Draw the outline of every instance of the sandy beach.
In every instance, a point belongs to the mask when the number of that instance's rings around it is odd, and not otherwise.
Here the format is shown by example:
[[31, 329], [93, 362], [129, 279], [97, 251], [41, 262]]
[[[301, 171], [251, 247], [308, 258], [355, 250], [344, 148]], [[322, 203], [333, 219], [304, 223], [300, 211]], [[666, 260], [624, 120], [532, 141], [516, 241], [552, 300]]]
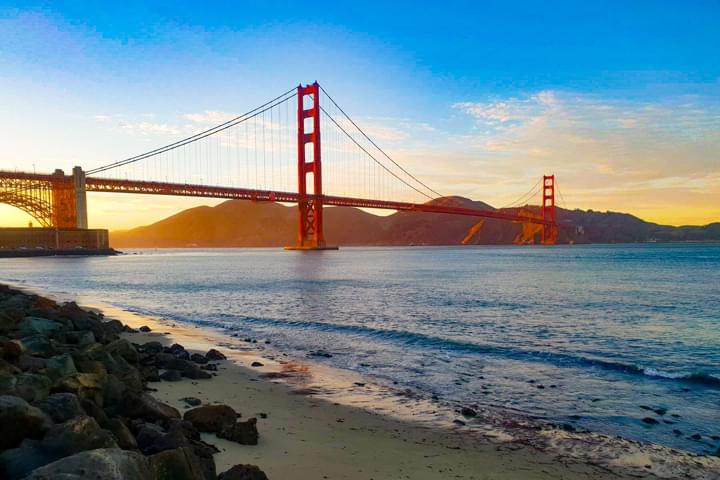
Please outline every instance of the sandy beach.
[[[203, 352], [210, 348], [220, 348], [228, 357], [211, 381], [164, 382], [152, 384], [157, 398], [183, 411], [189, 408], [182, 398], [195, 396], [205, 404], [223, 403], [232, 407], [245, 418], [257, 417], [260, 440], [258, 446], [242, 446], [204, 433], [204, 440], [217, 445], [221, 452], [214, 457], [219, 471], [237, 463], [252, 463], [261, 466], [270, 478], [331, 479], [428, 479], [451, 478], [476, 479], [563, 479], [682, 478], [713, 479], [720, 471], [720, 459], [691, 455], [664, 448], [598, 435], [571, 434], [553, 430], [541, 434], [509, 435], [496, 431], [491, 435], [459, 425], [440, 427], [410, 420], [413, 408], [397, 409], [391, 414], [379, 414], [376, 409], [348, 405], [346, 400], [354, 395], [342, 396], [343, 404], [323, 393], [325, 384], [315, 381], [314, 371], [327, 380], [320, 367], [311, 363], [286, 360], [275, 361], [263, 358], [252, 345], [244, 349], [242, 339], [234, 342], [212, 331], [133, 315], [120, 311], [110, 311], [108, 316], [121, 315], [121, 321], [135, 328], [148, 325], [154, 332], [124, 334], [134, 343], [157, 341], [165, 344], [180, 343], [188, 349]], [[335, 380], [333, 391], [357, 387], [351, 379]], [[261, 362], [262, 366], [250, 367], [253, 362]]]

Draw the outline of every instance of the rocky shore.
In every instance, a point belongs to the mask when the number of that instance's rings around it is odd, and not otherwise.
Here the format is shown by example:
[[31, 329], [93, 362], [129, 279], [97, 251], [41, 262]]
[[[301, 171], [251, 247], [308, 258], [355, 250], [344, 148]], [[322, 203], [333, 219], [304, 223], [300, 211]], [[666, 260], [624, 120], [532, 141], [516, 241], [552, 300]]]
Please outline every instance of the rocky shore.
[[201, 439], [201, 433], [213, 433], [220, 439], [242, 445], [257, 445], [259, 435], [255, 418], [243, 420], [231, 406], [219, 404], [203, 405], [197, 398], [189, 397], [183, 400], [191, 408], [184, 413], [152, 396], [152, 382], [188, 382], [194, 385], [212, 381], [218, 366], [226, 357], [213, 348], [205, 354], [190, 353], [181, 345], [164, 346], [158, 342], [135, 344], [121, 337], [122, 332], [134, 331], [117, 320], [105, 320], [102, 314], [82, 309], [72, 302], [61, 304], [43, 297], [28, 294], [0, 285], [0, 478], [10, 480], [20, 479], [187, 480], [265, 480], [269, 478], [255, 465], [239, 464], [218, 475], [213, 456], [220, 451], [213, 445]]

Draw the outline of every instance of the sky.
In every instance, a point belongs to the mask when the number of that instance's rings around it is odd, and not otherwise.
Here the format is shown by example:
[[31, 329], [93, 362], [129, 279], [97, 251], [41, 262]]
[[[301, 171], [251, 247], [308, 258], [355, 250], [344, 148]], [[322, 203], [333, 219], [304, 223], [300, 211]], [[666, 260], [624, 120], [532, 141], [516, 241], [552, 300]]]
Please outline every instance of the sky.
[[[207, 120], [242, 113], [300, 83], [319, 81], [392, 157], [435, 190], [504, 206], [526, 192], [544, 174], [555, 173], [562, 194], [561, 207], [628, 212], [647, 220], [667, 224], [707, 224], [720, 218], [720, 2], [618, 1], [457, 2], [439, 2], [294, 2], [38, 2], [0, 3], [0, 169], [46, 172], [81, 165], [87, 170], [167, 144], [204, 127]], [[216, 204], [217, 200], [90, 193], [90, 226], [116, 229], [151, 223], [193, 205]], [[0, 226], [26, 225], [30, 219], [18, 209], [0, 203]]]

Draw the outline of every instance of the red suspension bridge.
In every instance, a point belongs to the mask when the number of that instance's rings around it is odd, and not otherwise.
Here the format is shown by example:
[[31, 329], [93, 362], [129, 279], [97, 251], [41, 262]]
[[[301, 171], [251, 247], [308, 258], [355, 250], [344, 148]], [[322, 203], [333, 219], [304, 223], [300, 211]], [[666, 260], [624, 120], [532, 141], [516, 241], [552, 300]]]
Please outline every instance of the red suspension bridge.
[[[323, 231], [323, 206], [338, 206], [452, 214], [505, 220], [537, 227], [542, 244], [555, 244], [558, 236], [555, 208], [555, 179], [553, 175], [544, 176], [538, 184], [541, 200], [539, 215], [527, 210], [497, 210], [468, 208], [436, 200], [443, 196], [409, 172], [382, 149], [317, 83], [299, 86], [244, 114], [170, 144], [136, 156], [85, 171], [76, 166], [70, 176], [59, 170], [52, 174], [0, 171], [0, 201], [22, 209], [45, 227], [87, 229], [87, 207], [86, 192], [106, 192], [201, 197], [296, 203], [298, 207], [298, 242], [294, 249], [327, 249]], [[528, 201], [536, 192], [532, 191], [519, 201]]]

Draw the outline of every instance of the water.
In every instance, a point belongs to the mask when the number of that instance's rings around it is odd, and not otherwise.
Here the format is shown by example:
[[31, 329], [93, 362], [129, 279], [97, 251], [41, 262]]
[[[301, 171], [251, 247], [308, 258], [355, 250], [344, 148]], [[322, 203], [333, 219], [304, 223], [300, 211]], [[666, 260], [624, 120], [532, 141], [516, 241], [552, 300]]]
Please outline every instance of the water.
[[[225, 328], [240, 335], [268, 339], [281, 350], [300, 356], [321, 348], [334, 356], [316, 360], [371, 375], [379, 382], [399, 384], [453, 402], [514, 411], [537, 418], [697, 452], [715, 451], [720, 445], [720, 400], [720, 244], [646, 245], [619, 246], [432, 248], [347, 248], [337, 252], [306, 253], [259, 249], [142, 251], [138, 254], [108, 258], [45, 258], [0, 260], [0, 278], [103, 301], [129, 310], [175, 320]], [[656, 418], [660, 424], [649, 426], [640, 420], [645, 417]], [[663, 416], [640, 406], [668, 410]], [[699, 441], [688, 438], [697, 432], [703, 437]]]

